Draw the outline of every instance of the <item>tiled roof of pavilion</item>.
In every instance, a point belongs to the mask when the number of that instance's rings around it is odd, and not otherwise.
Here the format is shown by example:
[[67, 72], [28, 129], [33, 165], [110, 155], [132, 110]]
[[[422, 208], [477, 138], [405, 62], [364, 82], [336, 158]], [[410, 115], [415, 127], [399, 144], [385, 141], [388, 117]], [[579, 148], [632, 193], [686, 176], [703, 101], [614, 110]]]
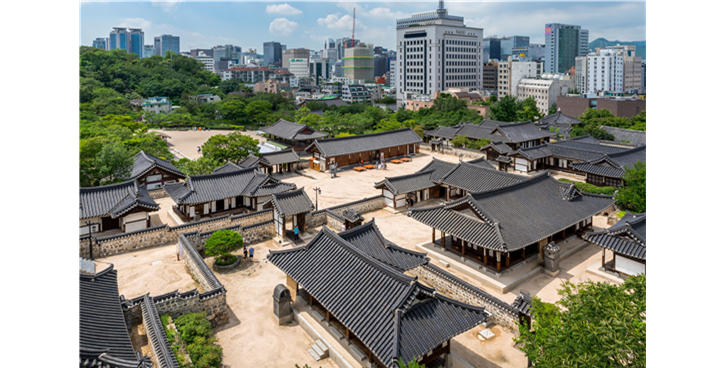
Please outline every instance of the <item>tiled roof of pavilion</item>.
[[[529, 121], [516, 123], [504, 125], [500, 125], [491, 132], [489, 140], [498, 140], [506, 142], [518, 143], [533, 140], [550, 137], [555, 134], [547, 131], [543, 131]], [[498, 139], [495, 137], [500, 137], [503, 139]]]
[[387, 367], [397, 367], [398, 358], [407, 361], [420, 358], [444, 342], [478, 325], [487, 318], [482, 307], [468, 305], [437, 294], [435, 290], [417, 282], [415, 278], [406, 275], [402, 272], [377, 260], [324, 226], [322, 230], [305, 246], [284, 250], [269, 252], [268, 259], [299, 284], [303, 285], [309, 294], [368, 348]]
[[[262, 132], [285, 139], [298, 141], [311, 140], [326, 137], [329, 133], [319, 132], [304, 124], [299, 124], [290, 122], [280, 118], [274, 125], [259, 128]], [[310, 133], [302, 133], [300, 132], [306, 129], [313, 131]]]
[[261, 154], [261, 163], [264, 165], [269, 166], [287, 163], [299, 162], [301, 160], [297, 154], [293, 149], [289, 148], [281, 151], [277, 151], [265, 153]]
[[[474, 193], [469, 193], [463, 198], [436, 206], [409, 209], [408, 216], [427, 225], [482, 247], [497, 251], [509, 252], [517, 250], [546, 238], [602, 211], [614, 203], [613, 196], [597, 195], [584, 193], [575, 188], [573, 184], [556, 181], [547, 171], [536, 176], [524, 179], [516, 183], [490, 190]], [[472, 217], [457, 211], [468, 210], [474, 212]]]
[[162, 159], [141, 151], [133, 157], [135, 158], [131, 173], [131, 179], [137, 179], [140, 177], [156, 168], [184, 179], [186, 175], [168, 161]]
[[520, 155], [528, 160], [532, 160], [552, 156], [568, 159], [582, 161], [594, 160], [605, 154], [618, 153], [628, 150], [629, 148], [611, 146], [600, 144], [595, 140], [588, 136], [584, 136], [556, 142], [552, 143], [547, 143], [538, 146], [526, 148], [522, 148], [510, 153], [509, 156]]
[[[481, 158], [466, 162], [453, 163], [432, 158], [431, 162], [415, 173], [393, 177], [387, 177], [382, 181], [375, 183], [375, 189], [386, 189], [395, 195], [399, 195], [429, 188], [439, 185], [442, 181], [442, 179], [450, 176], [449, 182], [455, 182], [461, 184], [468, 180], [473, 181], [480, 180], [482, 185], [486, 185], [487, 180], [473, 177], [478, 174], [478, 169], [484, 169], [493, 171], [496, 173], [488, 175], [482, 175], [487, 178], [488, 182], [509, 176], [518, 177], [512, 174], [506, 174], [495, 170], [488, 162]], [[477, 168], [472, 170], [460, 169], [462, 163]]]
[[240, 168], [247, 168], [259, 165], [261, 158], [261, 157], [253, 155], [249, 155], [237, 164], [239, 165], [233, 165]]
[[112, 218], [117, 218], [136, 208], [141, 208], [150, 212], [158, 210], [160, 207], [149, 194], [145, 186], [139, 186], [135, 179], [120, 183], [96, 187], [80, 187], [80, 219], [109, 216]]
[[520, 291], [520, 293], [512, 304], [512, 306], [516, 309], [521, 313], [527, 316], [531, 317], [531, 313], [532, 301], [529, 293], [523, 292], [525, 291]]
[[496, 170], [485, 158], [481, 157], [479, 158], [468, 161], [467, 162], [467, 163], [484, 168], [490, 169], [492, 170]]
[[429, 171], [417, 172], [411, 174], [387, 178], [379, 182], [375, 183], [375, 189], [387, 189], [394, 195], [398, 195], [412, 192], [436, 186], [438, 184], [431, 181], [430, 178], [434, 170], [427, 170]]
[[422, 142], [419, 135], [409, 127], [397, 130], [354, 136], [316, 140], [304, 150], [308, 152], [315, 146], [325, 157], [333, 157], [348, 154], [373, 151], [386, 148], [418, 143]]
[[617, 153], [602, 156], [597, 159], [585, 162], [573, 163], [572, 168], [586, 173], [596, 175], [613, 178], [621, 178], [624, 176], [626, 167], [633, 167], [636, 162], [640, 161], [646, 163], [646, 144], [632, 149]]
[[271, 200], [265, 203], [265, 208], [270, 208], [272, 207], [283, 216], [287, 217], [303, 213], [309, 212], [315, 209], [313, 203], [306, 193], [303, 187], [295, 190], [282, 193], [273, 194]]
[[80, 316], [80, 367], [119, 368], [137, 368], [142, 367], [149, 368], [153, 365], [149, 357], [142, 357], [134, 351], [128, 331], [120, 301], [117, 282], [117, 272], [111, 265], [102, 271], [92, 274], [80, 274], [80, 292], [79, 296]]
[[519, 175], [504, 172], [483, 167], [462, 161], [453, 169], [437, 181], [440, 184], [462, 189], [471, 192], [478, 192], [501, 187], [520, 182], [526, 178]]
[[189, 176], [185, 182], [181, 183], [168, 184], [163, 187], [176, 204], [195, 205], [240, 196], [255, 197], [272, 194], [269, 189], [276, 189], [282, 192], [291, 189], [295, 184], [273, 186], [264, 190], [265, 194], [259, 194], [261, 187], [282, 183], [268, 174], [258, 171], [256, 166], [233, 171], [230, 164], [225, 170], [229, 172], [220, 172], [204, 175]]
[[426, 165], [417, 172], [422, 172], [426, 171], [433, 170], [430, 180], [435, 182], [459, 165], [456, 163], [440, 160], [434, 157], [433, 156], [431, 162]]
[[375, 224], [375, 218], [367, 223], [338, 234], [342, 238], [369, 256], [401, 271], [406, 271], [428, 263], [430, 260], [425, 253], [411, 251], [398, 246], [384, 238], [382, 234]]
[[213, 170], [212, 174], [217, 174], [234, 172], [247, 168], [251, 167], [256, 166], [256, 162], [254, 165], [242, 166], [240, 165], [246, 161], [251, 158], [259, 159], [255, 156], [249, 156], [246, 158], [238, 165], [231, 162], [227, 162], [222, 166]]
[[567, 125], [569, 126], [583, 123], [579, 119], [565, 115], [559, 110], [557, 113], [550, 115], [544, 117], [539, 120], [539, 124], [546, 125], [554, 125], [558, 126], [563, 125]]
[[457, 136], [465, 136], [474, 141], [484, 138], [499, 142], [509, 142], [516, 143], [554, 136], [554, 133], [542, 130], [529, 121], [513, 123], [499, 122], [488, 120], [479, 124], [463, 123], [450, 127], [444, 127], [440, 126], [435, 130], [425, 132], [425, 136], [441, 137], [451, 139]]
[[620, 221], [606, 230], [586, 233], [581, 237], [587, 241], [612, 251], [616, 253], [642, 260], [646, 260], [646, 213], [627, 213]]
[[601, 128], [614, 136], [616, 142], [629, 142], [634, 145], [646, 145], [646, 131], [642, 131], [626, 129], [619, 128], [606, 126], [602, 125]]
[[482, 147], [481, 146], [481, 150], [490, 147], [501, 155], [510, 153], [514, 151], [510, 146], [500, 141], [492, 141], [489, 145]]

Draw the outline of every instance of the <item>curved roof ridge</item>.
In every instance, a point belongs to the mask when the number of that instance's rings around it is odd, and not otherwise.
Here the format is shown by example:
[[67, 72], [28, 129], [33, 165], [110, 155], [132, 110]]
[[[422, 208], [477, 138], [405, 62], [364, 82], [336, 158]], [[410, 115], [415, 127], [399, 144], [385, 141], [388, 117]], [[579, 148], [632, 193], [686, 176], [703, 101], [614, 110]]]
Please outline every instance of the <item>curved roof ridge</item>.
[[108, 267], [107, 267], [101, 271], [97, 272], [94, 274], [89, 274], [79, 273], [81, 279], [88, 280], [92, 280], [98, 277], [101, 277], [113, 271], [114, 267], [114, 264], [110, 263]]
[[468, 309], [476, 311], [485, 311], [485, 307], [468, 304], [462, 302], [444, 295], [436, 292], [435, 295], [436, 298], [448, 303], [459, 307]]
[[[549, 170], [546, 170], [541, 173], [534, 176], [528, 178], [524, 178], [519, 182], [515, 183], [505, 186], [485, 191], [478, 192], [472, 193], [468, 193], [473, 199], [478, 200], [489, 196], [495, 194], [506, 191], [523, 187], [540, 182], [548, 178], [558, 183], [562, 183], [550, 176]], [[573, 185], [573, 183], [567, 183]]]
[[[410, 130], [414, 132], [411, 127], [406, 127], [404, 128], [381, 132], [366, 134], [351, 136], [340, 137], [330, 138], [324, 139], [325, 142], [339, 140], [346, 140], [363, 137], [368, 137], [382, 135], [400, 131]], [[315, 139], [315, 143], [316, 142], [320, 139]]]
[[127, 185], [131, 185], [136, 182], [133, 178], [123, 182], [105, 185], [92, 187], [80, 187], [80, 189], [81, 193], [86, 192], [105, 190], [111, 189], [120, 188]]
[[231, 176], [238, 175], [241, 173], [246, 173], [250, 171], [256, 170], [257, 169], [256, 165], [248, 168], [241, 168], [240, 170], [236, 171], [220, 173], [216, 173], [197, 175], [189, 175], [188, 180], [194, 179], [217, 178], [227, 176]]
[[608, 154], [604, 154], [608, 157], [618, 157], [623, 156], [646, 149], [646, 144], [644, 144], [624, 151]]

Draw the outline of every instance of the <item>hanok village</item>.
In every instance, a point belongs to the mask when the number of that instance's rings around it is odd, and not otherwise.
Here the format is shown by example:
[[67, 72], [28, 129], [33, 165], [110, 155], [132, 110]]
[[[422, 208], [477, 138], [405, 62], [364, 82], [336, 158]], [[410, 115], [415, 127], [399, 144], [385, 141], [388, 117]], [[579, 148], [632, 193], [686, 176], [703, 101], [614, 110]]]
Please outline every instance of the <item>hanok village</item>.
[[[593, 280], [621, 284], [627, 277], [646, 272], [646, 213], [623, 213], [612, 195], [591, 194], [578, 189], [571, 181], [622, 188], [626, 169], [646, 160], [645, 133], [611, 128], [615, 141], [568, 136], [577, 120], [558, 113], [537, 122], [506, 123], [488, 120], [426, 131], [422, 138], [410, 128], [372, 134], [337, 138], [303, 125], [282, 120], [261, 130], [258, 139], [280, 145], [281, 150], [248, 156], [240, 162], [227, 162], [207, 175], [186, 175], [172, 163], [143, 152], [136, 155], [130, 181], [80, 190], [80, 367], [178, 367], [193, 364], [188, 345], [173, 337], [177, 321], [192, 313], [200, 313], [212, 324], [215, 344], [221, 347], [223, 366], [398, 367], [398, 362], [416, 361], [429, 367], [527, 366], [527, 357], [513, 344], [520, 323], [532, 323], [531, 297], [554, 302], [559, 279]], [[243, 246], [232, 251], [236, 262], [222, 265], [209, 254], [208, 241], [222, 230], [240, 235]], [[474, 140], [487, 137], [492, 143], [478, 149], [454, 147], [450, 141], [462, 135]], [[167, 132], [169, 139], [188, 132]]]

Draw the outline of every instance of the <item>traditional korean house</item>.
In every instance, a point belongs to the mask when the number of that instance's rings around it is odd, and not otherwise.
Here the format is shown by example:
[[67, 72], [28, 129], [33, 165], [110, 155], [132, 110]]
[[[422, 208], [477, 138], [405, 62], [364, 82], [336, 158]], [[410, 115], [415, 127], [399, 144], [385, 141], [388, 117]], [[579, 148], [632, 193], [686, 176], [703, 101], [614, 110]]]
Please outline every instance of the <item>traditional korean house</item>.
[[261, 131], [270, 135], [270, 141], [282, 143], [283, 144], [292, 147], [293, 150], [298, 151], [304, 150], [308, 146], [315, 140], [326, 137], [329, 133], [319, 132], [304, 124], [299, 124], [280, 119], [274, 124], [270, 126], [260, 128]]
[[638, 147], [621, 152], [610, 154], [606, 154], [597, 159], [578, 163], [572, 163], [571, 168], [578, 172], [586, 173], [586, 182], [598, 186], [606, 186], [623, 187], [625, 183], [623, 177], [625, 173], [625, 169], [633, 167], [636, 162], [646, 163], [646, 144]]
[[646, 145], [646, 131], [642, 131], [626, 129], [619, 128], [606, 126], [602, 125], [600, 128], [604, 130], [614, 136], [615, 142], [634, 145], [635, 146]]
[[129, 334], [130, 328], [126, 323], [120, 300], [117, 281], [117, 272], [110, 264], [105, 270], [91, 274], [80, 273], [79, 303], [80, 311], [79, 326], [80, 338], [80, 367], [97, 368], [150, 368], [154, 366], [151, 358], [134, 350]]
[[[268, 260], [285, 273], [292, 295], [299, 295], [313, 310], [318, 311], [343, 338], [350, 343], [349, 350], [358, 351], [363, 365], [390, 368], [397, 367], [400, 360], [407, 362], [413, 360], [432, 367], [446, 366], [452, 338], [475, 327], [487, 319], [487, 314], [482, 307], [468, 305], [441, 295], [400, 270], [411, 266], [407, 264], [395, 266], [379, 261], [378, 258], [392, 259], [396, 254], [392, 251], [375, 250], [377, 257], [368, 255], [372, 250], [363, 250], [351, 242], [364, 243], [369, 239], [379, 244], [381, 240], [367, 228], [361, 227], [338, 235], [324, 225], [322, 229], [307, 245], [285, 250], [269, 251]], [[397, 255], [406, 257], [402, 252]]]
[[[587, 233], [582, 236], [583, 239], [602, 248], [602, 267], [606, 270], [613, 271], [625, 276], [630, 276], [641, 273], [646, 273], [646, 213], [631, 213], [627, 212], [620, 221], [606, 230]], [[612, 252], [613, 256], [611, 261], [605, 263], [607, 250]]]
[[[474, 141], [484, 138], [496, 142], [502, 143], [508, 146], [513, 150], [521, 148], [532, 147], [549, 142], [554, 133], [547, 131], [543, 131], [530, 122], [506, 123], [486, 120], [479, 124], [464, 123], [451, 127], [440, 127], [433, 131], [426, 131], [424, 136], [428, 137], [433, 149], [433, 146], [451, 146], [450, 141], [457, 136], [464, 136]], [[487, 157], [488, 161], [493, 159]]]
[[573, 126], [578, 125], [582, 123], [579, 119], [568, 116], [558, 111], [557, 113], [543, 117], [537, 122], [536, 126], [545, 131], [558, 130], [559, 139], [555, 138], [557, 140], [569, 138]]
[[173, 208], [176, 214], [186, 221], [192, 221], [197, 214], [201, 217], [231, 213], [238, 213], [253, 212], [261, 209], [261, 205], [275, 194], [296, 189], [296, 185], [282, 182], [258, 170], [256, 166], [249, 168], [235, 169], [234, 164], [228, 164], [220, 170], [212, 174], [189, 176], [185, 182], [167, 185], [163, 187], [176, 204]]
[[480, 148], [481, 151], [485, 152], [485, 158], [490, 161], [498, 161], [498, 156], [505, 156], [515, 151], [509, 145], [500, 141], [493, 141], [488, 145]]
[[584, 136], [552, 143], [548, 143], [536, 147], [519, 149], [506, 155], [511, 159], [511, 168], [518, 172], [529, 173], [550, 169], [573, 172], [572, 164], [578, 162], [583, 162], [599, 158], [605, 154], [610, 154], [622, 152], [630, 148], [618, 147], [602, 144], [595, 139], [589, 136]]
[[239, 167], [247, 168], [257, 165], [264, 171], [269, 174], [272, 174], [276, 172], [291, 172], [296, 168], [296, 164], [300, 162], [300, 159], [297, 153], [292, 149], [286, 149], [286, 150], [263, 153], [258, 156], [251, 155], [247, 157], [238, 164]]
[[185, 179], [186, 175], [168, 161], [159, 158], [142, 151], [134, 156], [135, 161], [131, 173], [131, 179], [138, 181], [139, 184], [150, 190], [160, 188], [165, 184], [175, 183], [181, 180]]
[[96, 187], [90, 187], [80, 188], [80, 235], [86, 235], [89, 231], [89, 222], [92, 233], [105, 232], [110, 230], [119, 229], [123, 232], [130, 232], [140, 230], [151, 226], [149, 212], [158, 211], [160, 207], [149, 194], [145, 186], [140, 186], [134, 179], [121, 183]]
[[316, 208], [304, 190], [304, 188], [300, 188], [286, 193], [273, 194], [270, 200], [263, 205], [264, 208], [273, 208], [274, 212], [273, 217], [275, 225], [275, 231], [277, 235], [283, 238], [287, 235], [287, 225], [291, 225], [292, 229], [297, 226], [300, 234], [305, 232], [305, 216]]
[[446, 201], [462, 197], [468, 193], [478, 192], [497, 188], [521, 182], [525, 177], [496, 170], [489, 165], [484, 166], [461, 161], [459, 164], [437, 180], [443, 191]]
[[355, 136], [316, 140], [304, 150], [313, 155], [313, 159], [310, 163], [310, 168], [320, 171], [327, 171], [333, 163], [340, 167], [351, 165], [359, 165], [360, 161], [369, 162], [383, 159], [388, 160], [401, 156], [419, 153], [419, 143], [423, 141], [410, 127], [396, 130]]
[[[545, 172], [509, 185], [474, 193], [468, 193], [465, 197], [437, 206], [409, 209], [408, 216], [432, 228], [432, 237], [434, 245], [456, 253], [481, 268], [486, 267], [500, 273], [536, 254], [541, 258], [542, 247], [553, 241], [559, 241], [574, 233], [590, 227], [592, 223], [592, 217], [611, 206], [615, 201], [613, 196], [597, 195], [580, 192], [573, 184], [560, 182]], [[441, 237], [436, 240], [436, 230], [440, 231]]]

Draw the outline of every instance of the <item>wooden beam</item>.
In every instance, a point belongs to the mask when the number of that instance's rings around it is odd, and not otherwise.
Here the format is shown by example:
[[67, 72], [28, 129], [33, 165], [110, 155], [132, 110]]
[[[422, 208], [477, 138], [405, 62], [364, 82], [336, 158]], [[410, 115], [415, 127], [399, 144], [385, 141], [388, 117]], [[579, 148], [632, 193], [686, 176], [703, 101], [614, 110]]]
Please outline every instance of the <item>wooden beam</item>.
[[465, 241], [461, 239], [462, 252], [462, 256], [466, 257], [465, 256], [466, 246]]
[[488, 256], [488, 249], [484, 248], [483, 247], [484, 257], [484, 266], [487, 266]]

